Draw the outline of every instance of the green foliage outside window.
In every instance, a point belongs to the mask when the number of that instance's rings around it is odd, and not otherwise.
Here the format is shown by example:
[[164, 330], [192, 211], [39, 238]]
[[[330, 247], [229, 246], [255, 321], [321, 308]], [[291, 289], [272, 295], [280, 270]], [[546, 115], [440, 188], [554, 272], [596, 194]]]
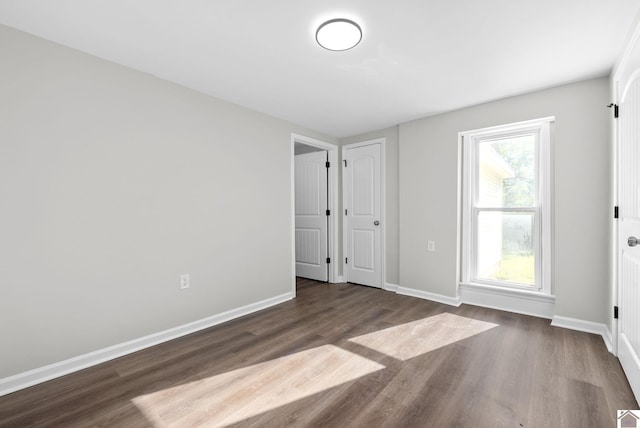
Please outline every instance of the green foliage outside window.
[[533, 135], [529, 135], [521, 137], [513, 138], [496, 141], [491, 143], [491, 146], [514, 172], [513, 177], [503, 179], [503, 202], [505, 207], [530, 207], [534, 205], [535, 185], [535, 139]]

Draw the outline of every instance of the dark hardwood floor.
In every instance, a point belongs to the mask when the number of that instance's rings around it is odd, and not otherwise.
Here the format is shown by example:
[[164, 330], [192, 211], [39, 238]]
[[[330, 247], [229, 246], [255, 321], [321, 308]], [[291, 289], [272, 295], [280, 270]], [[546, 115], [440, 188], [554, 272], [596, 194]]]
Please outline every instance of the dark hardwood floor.
[[600, 336], [551, 327], [548, 320], [465, 305], [457, 308], [361, 286], [328, 284], [298, 279], [298, 297], [293, 301], [45, 383], [0, 398], [0, 427], [54, 426], [67, 427], [162, 427], [241, 426], [269, 427], [292, 426], [345, 427], [614, 427], [616, 410], [639, 408], [616, 358], [609, 354]]

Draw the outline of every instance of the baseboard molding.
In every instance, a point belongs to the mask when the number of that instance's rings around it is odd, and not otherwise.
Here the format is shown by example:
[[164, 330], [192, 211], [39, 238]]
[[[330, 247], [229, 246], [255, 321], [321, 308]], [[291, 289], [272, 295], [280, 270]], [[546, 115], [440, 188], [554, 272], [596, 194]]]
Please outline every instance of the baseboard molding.
[[294, 293], [290, 292], [267, 299], [176, 327], [78, 356], [12, 376], [0, 380], [0, 396], [6, 395], [13, 392], [62, 376], [156, 345], [259, 311], [293, 299]]
[[555, 315], [552, 319], [551, 325], [553, 326], [584, 332], [600, 335], [602, 337], [609, 352], [613, 351], [611, 332], [605, 324], [598, 323], [560, 316]]
[[457, 307], [460, 306], [461, 302], [459, 298], [450, 297], [434, 293], [427, 292], [420, 290], [398, 286], [395, 292], [398, 294], [429, 300]]
[[338, 276], [335, 282], [336, 283], [344, 283], [346, 282], [344, 278], [344, 276]]
[[614, 353], [613, 340], [613, 336], [611, 331], [605, 323], [604, 328], [604, 332], [602, 336], [606, 346], [609, 352], [615, 355]]
[[442, 295], [404, 287], [394, 284], [386, 283], [384, 289], [391, 291], [395, 290], [399, 294], [433, 301], [457, 307], [462, 303], [539, 317], [551, 320], [551, 325], [558, 327], [601, 335], [609, 352], [613, 352], [613, 346], [612, 333], [606, 325], [587, 321], [554, 315], [555, 311], [555, 296], [542, 295], [463, 284], [459, 287], [460, 295], [458, 299]]
[[638, 402], [640, 402], [640, 369], [640, 360], [625, 334], [619, 335], [618, 350], [618, 357], [635, 397]]
[[555, 312], [555, 296], [550, 296], [502, 289], [494, 287], [461, 284], [459, 289], [462, 303], [528, 315], [548, 319], [552, 319]]
[[397, 292], [399, 285], [397, 284], [389, 283], [385, 283], [383, 289], [389, 291], [393, 292]]

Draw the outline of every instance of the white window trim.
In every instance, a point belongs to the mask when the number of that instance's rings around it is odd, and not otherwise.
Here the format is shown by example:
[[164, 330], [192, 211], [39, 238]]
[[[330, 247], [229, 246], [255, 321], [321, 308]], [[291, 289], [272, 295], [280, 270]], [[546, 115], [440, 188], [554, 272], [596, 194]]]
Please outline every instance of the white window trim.
[[[498, 126], [460, 132], [458, 136], [461, 153], [461, 218], [460, 284], [473, 286], [493, 288], [497, 287], [509, 290], [548, 295], [552, 295], [552, 278], [551, 205], [552, 196], [551, 157], [551, 127], [556, 117], [546, 117], [538, 119]], [[515, 208], [508, 211], [517, 211], [536, 212], [536, 226], [537, 236], [535, 251], [539, 256], [535, 274], [537, 290], [527, 286], [497, 281], [475, 281], [471, 278], [474, 271], [474, 253], [476, 234], [474, 230], [473, 213], [478, 210], [472, 199], [475, 193], [470, 190], [478, 184], [475, 178], [477, 142], [488, 138], [505, 136], [534, 131], [538, 136], [536, 163], [538, 174], [538, 200], [535, 208]]]

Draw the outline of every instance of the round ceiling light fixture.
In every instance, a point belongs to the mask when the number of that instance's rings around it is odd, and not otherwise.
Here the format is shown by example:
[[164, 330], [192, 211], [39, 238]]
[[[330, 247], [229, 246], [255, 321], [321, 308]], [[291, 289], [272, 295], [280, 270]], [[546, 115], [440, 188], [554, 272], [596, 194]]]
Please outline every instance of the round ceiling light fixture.
[[320, 25], [316, 32], [316, 40], [319, 45], [327, 50], [338, 51], [343, 51], [348, 50], [356, 46], [362, 40], [362, 30], [358, 24], [348, 19], [339, 18], [329, 20]]

